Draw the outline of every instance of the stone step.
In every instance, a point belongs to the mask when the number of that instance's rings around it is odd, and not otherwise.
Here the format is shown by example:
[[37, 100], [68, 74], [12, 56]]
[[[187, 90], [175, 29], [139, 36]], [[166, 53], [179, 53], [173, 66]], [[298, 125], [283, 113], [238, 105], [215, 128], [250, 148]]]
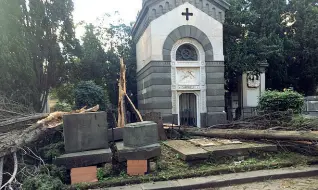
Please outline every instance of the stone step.
[[[268, 180], [274, 180], [278, 179], [291, 178], [310, 177], [318, 175], [318, 166], [312, 166], [308, 167], [288, 168], [268, 170], [251, 171], [253, 172], [236, 173], [223, 175], [204, 177], [193, 178], [176, 180], [157, 182], [145, 183], [137, 185], [133, 185], [117, 187], [103, 189], [106, 190], [157, 190], [187, 190], [196, 189], [209, 188], [211, 187], [216, 188], [241, 184], [263, 181]], [[103, 190], [102, 188], [98, 190]]]

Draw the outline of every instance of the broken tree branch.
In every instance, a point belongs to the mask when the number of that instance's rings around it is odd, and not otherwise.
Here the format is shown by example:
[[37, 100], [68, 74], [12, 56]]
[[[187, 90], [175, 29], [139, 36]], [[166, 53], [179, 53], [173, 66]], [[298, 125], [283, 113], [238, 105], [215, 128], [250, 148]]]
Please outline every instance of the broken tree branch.
[[126, 93], [126, 82], [125, 78], [126, 68], [124, 64], [123, 58], [120, 58], [120, 77], [118, 85], [119, 89], [118, 109], [118, 126], [119, 128], [123, 128], [125, 124], [125, 119], [124, 102], [124, 97]]
[[284, 131], [262, 130], [249, 130], [235, 129], [237, 130], [229, 129], [202, 129], [200, 130], [196, 129], [185, 128], [180, 130], [186, 132], [191, 135], [208, 137], [217, 138], [243, 139], [252, 140], [259, 140], [263, 139], [276, 140], [281, 140], [302, 141], [318, 141], [318, 133], [305, 131]]
[[143, 120], [143, 119], [140, 113], [135, 106], [127, 94], [125, 94], [127, 98], [133, 109], [136, 113], [139, 118], [139, 121], [142, 122]]
[[11, 186], [11, 184], [15, 178], [17, 174], [18, 166], [17, 156], [16, 152], [13, 152], [14, 166], [14, 170], [12, 175], [10, 179], [2, 186], [1, 186], [0, 190], [6, 187], [7, 186], [11, 187], [9, 188], [12, 189]]
[[27, 115], [20, 113], [8, 110], [0, 109], [0, 112], [3, 112], [13, 114], [22, 116], [27, 117]]
[[0, 185], [2, 185], [3, 179], [3, 169], [4, 157], [1, 157], [0, 160]]

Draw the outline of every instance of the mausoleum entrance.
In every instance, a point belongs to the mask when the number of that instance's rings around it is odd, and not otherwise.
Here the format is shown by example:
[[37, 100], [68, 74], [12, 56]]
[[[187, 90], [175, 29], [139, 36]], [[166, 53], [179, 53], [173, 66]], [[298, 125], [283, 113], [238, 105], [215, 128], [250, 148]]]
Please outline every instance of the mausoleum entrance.
[[182, 93], [179, 98], [179, 102], [180, 122], [181, 125], [190, 126], [198, 126], [197, 123], [198, 114], [197, 109], [198, 104], [197, 103], [197, 96], [193, 93]]
[[206, 82], [205, 57], [204, 51], [202, 46], [199, 42], [194, 39], [188, 38], [183, 38], [175, 43], [172, 49], [171, 61], [172, 97], [172, 103], [173, 107], [172, 112], [178, 115], [178, 124], [181, 125], [201, 127], [201, 113], [206, 113]]

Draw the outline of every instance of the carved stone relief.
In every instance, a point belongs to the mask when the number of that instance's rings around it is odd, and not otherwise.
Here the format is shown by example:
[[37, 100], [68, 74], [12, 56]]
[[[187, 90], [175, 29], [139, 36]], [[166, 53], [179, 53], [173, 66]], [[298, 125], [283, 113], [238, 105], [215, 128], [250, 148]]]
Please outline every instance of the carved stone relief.
[[248, 72], [247, 75], [247, 86], [250, 88], [257, 88], [259, 87], [261, 83], [260, 78], [260, 74], [251, 72]]

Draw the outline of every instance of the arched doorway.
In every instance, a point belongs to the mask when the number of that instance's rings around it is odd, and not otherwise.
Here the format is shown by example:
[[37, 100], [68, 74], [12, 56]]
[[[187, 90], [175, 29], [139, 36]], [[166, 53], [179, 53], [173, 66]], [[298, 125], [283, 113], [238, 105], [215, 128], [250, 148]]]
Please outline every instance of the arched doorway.
[[193, 93], [182, 93], [179, 98], [179, 103], [180, 121], [180, 125], [191, 126], [195, 126], [197, 127], [197, 104], [197, 98], [195, 94]]

